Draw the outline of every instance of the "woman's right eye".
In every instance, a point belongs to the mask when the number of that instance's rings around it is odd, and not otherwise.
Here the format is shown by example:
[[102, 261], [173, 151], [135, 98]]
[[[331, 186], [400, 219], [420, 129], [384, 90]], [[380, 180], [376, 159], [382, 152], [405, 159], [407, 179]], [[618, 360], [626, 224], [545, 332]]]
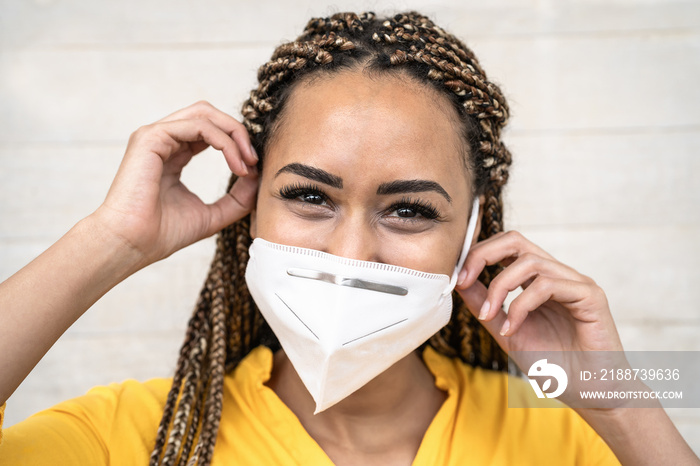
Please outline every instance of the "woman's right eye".
[[280, 191], [280, 196], [285, 199], [292, 200], [296, 200], [302, 203], [322, 206], [328, 203], [328, 198], [323, 191], [322, 191], [316, 186], [310, 184], [306, 185], [296, 184], [283, 187]]
[[304, 202], [311, 203], [311, 204], [320, 205], [324, 203], [325, 199], [320, 195], [316, 193], [306, 193], [299, 196], [297, 197]]

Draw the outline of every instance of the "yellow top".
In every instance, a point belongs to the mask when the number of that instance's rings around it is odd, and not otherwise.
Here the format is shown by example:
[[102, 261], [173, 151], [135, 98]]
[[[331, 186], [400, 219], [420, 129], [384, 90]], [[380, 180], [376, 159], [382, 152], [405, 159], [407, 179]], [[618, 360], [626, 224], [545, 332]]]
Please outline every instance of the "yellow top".
[[[474, 368], [439, 354], [429, 347], [422, 356], [435, 378], [436, 386], [449, 394], [427, 431], [413, 464], [423, 466], [475, 464], [479, 465], [544, 464], [571, 465], [620, 464], [603, 441], [574, 411], [567, 408], [507, 408], [507, 390], [519, 387], [524, 397], [536, 399], [527, 383], [503, 373]], [[59, 404], [5, 430], [0, 445], [0, 464], [5, 465], [146, 465], [148, 461], [171, 381], [167, 379], [154, 379], [144, 383], [129, 380], [122, 383], [92, 389], [86, 395]], [[251, 465], [332, 465], [330, 459], [304, 429], [298, 419], [265, 384], [271, 374], [273, 355], [269, 348], [259, 347], [251, 352], [225, 380], [223, 412], [213, 460], [214, 465], [232, 464]], [[4, 405], [0, 410], [0, 428], [4, 410]]]

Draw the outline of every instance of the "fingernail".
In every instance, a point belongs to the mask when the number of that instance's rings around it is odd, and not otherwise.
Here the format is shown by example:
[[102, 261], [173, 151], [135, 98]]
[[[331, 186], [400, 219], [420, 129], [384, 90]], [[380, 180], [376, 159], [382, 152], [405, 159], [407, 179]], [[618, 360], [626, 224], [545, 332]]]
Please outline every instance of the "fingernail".
[[478, 319], [480, 320], [484, 320], [488, 314], [490, 309], [490, 304], [488, 300], [485, 300], [481, 308], [480, 313]]
[[506, 320], [502, 327], [500, 331], [500, 335], [502, 336], [506, 336], [510, 328], [510, 324], [509, 320]]
[[241, 169], [243, 173], [243, 176], [247, 176], [249, 173], [247, 166], [246, 166], [241, 159], [240, 163]]
[[457, 286], [462, 286], [466, 278], [468, 273], [466, 269], [462, 269], [458, 275]]
[[257, 153], [251, 143], [250, 147], [251, 153], [256, 161], [259, 161], [259, 157], [258, 157]]

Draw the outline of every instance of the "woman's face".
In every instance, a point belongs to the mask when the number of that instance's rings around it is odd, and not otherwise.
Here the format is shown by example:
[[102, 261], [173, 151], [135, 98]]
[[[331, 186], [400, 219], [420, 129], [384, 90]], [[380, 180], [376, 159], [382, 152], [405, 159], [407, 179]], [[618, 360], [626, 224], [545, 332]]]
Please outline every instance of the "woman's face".
[[457, 115], [447, 98], [407, 78], [382, 75], [373, 79], [360, 72], [347, 71], [301, 83], [291, 94], [276, 133], [266, 153], [257, 204], [251, 228], [252, 235], [276, 243], [314, 249], [348, 258], [392, 264], [433, 273], [452, 274], [464, 241], [471, 200], [468, 174], [462, 159], [462, 142], [457, 125]]

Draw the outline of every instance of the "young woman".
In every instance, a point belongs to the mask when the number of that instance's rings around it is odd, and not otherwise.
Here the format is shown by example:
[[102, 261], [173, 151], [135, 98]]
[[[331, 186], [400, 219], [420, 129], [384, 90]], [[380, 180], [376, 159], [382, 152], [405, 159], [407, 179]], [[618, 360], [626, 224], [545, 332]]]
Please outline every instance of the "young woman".
[[[697, 460], [662, 409], [507, 409], [507, 390], [519, 391], [517, 381], [504, 373], [507, 352], [521, 350], [622, 350], [604, 293], [593, 281], [558, 261], [516, 232], [503, 233], [501, 190], [507, 180], [510, 155], [499, 137], [508, 116], [508, 104], [465, 45], [415, 11], [386, 19], [348, 13], [311, 21], [297, 41], [280, 46], [259, 72], [259, 84], [243, 107], [243, 124], [206, 103], [196, 103], [134, 133], [106, 201], [43, 254], [0, 286], [0, 403], [4, 403], [45, 352], [78, 317], [108, 290], [136, 271], [200, 239], [220, 231], [211, 270], [191, 320], [173, 379], [100, 387], [7, 429], [0, 445], [1, 464], [293, 464], [617, 464], [697, 464]], [[180, 183], [180, 173], [191, 158], [209, 146], [222, 151], [233, 173], [229, 193], [207, 206]], [[509, 290], [525, 288], [506, 314], [501, 307]]]

